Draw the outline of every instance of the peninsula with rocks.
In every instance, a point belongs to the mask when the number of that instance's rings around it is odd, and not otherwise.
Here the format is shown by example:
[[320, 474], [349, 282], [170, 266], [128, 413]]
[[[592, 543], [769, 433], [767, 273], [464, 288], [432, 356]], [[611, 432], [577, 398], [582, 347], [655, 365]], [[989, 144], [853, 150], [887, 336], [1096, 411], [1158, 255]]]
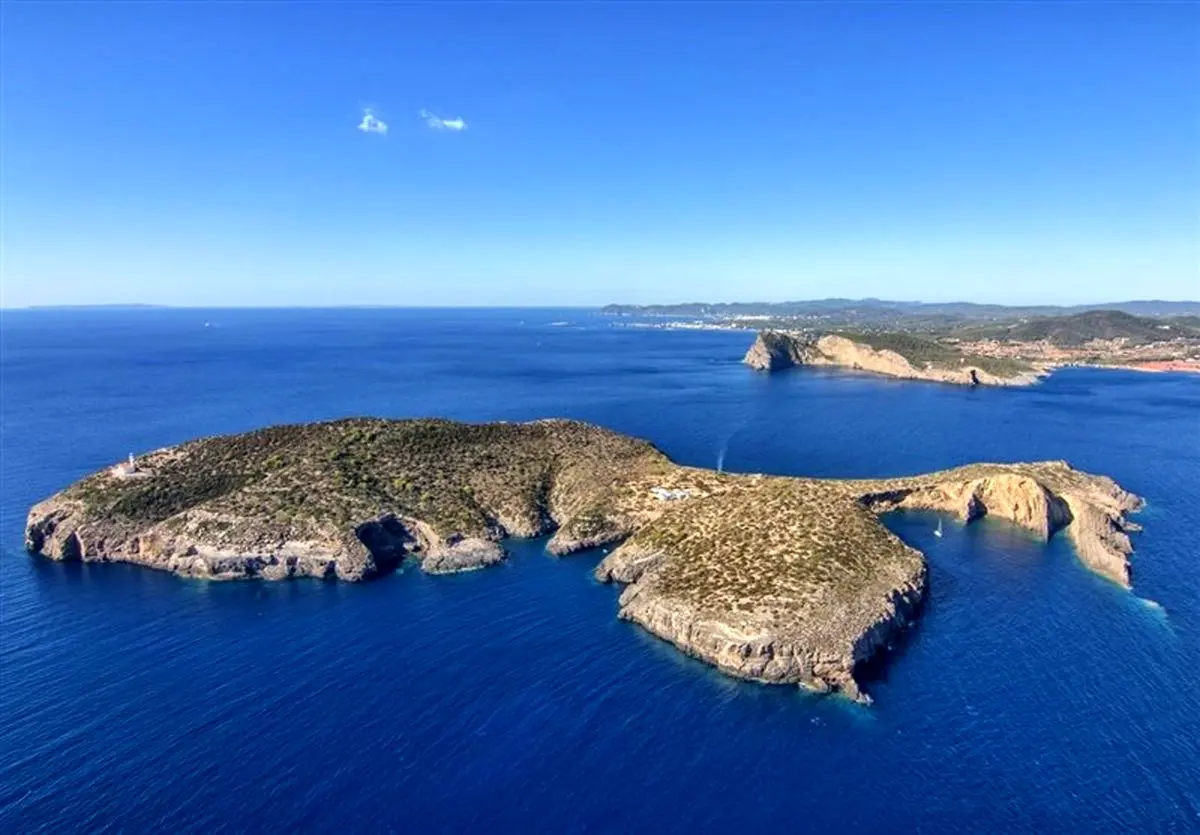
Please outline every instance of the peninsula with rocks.
[[863, 300], [830, 299], [817, 301], [770, 304], [743, 303], [605, 307], [604, 312], [619, 317], [619, 326], [685, 330], [757, 331], [757, 337], [743, 360], [756, 370], [771, 371], [800, 366], [828, 366], [906, 379], [965, 385], [1025, 386], [1063, 366], [1082, 366], [1150, 372], [1200, 373], [1200, 302], [1128, 302], [1084, 308], [1012, 307], [961, 303], [933, 304]]
[[594, 572], [601, 581], [623, 583], [618, 615], [731, 675], [755, 681], [796, 684], [868, 701], [856, 676], [864, 665], [918, 618], [928, 579], [925, 558], [882, 525], [880, 514], [899, 509], [934, 510], [968, 522], [987, 515], [1005, 519], [1044, 539], [1061, 532], [1071, 539], [1081, 563], [1104, 577], [1128, 587], [1131, 522], [1125, 517], [1142, 503], [1107, 477], [1080, 472], [1061, 461], [1015, 464], [978, 464], [906, 478], [838, 480], [736, 474], [676, 465], [650, 443], [584, 423], [562, 420], [488, 424], [359, 418], [273, 427], [242, 434], [204, 438], [151, 452], [84, 478], [31, 508], [26, 527], [27, 550], [52, 559], [132, 563], [189, 577], [223, 579], [313, 577], [362, 582], [409, 560], [431, 574], [482, 568], [504, 560], [503, 538], [553, 534], [547, 549], [556, 556], [601, 546], [613, 547]]
[[756, 370], [771, 371], [800, 366], [827, 366], [858, 370], [891, 377], [965, 385], [1018, 386], [1029, 385], [1048, 373], [1048, 368], [1017, 360], [966, 353], [926, 338], [903, 333], [866, 333], [858, 334], [767, 331], [760, 331], [743, 361]]

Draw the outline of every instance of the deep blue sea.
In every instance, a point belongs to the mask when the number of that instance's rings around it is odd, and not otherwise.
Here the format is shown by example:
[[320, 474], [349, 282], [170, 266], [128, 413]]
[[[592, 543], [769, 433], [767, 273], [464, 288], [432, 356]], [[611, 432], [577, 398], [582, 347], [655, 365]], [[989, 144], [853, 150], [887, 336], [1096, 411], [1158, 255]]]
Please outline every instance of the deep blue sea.
[[[0, 832], [253, 832], [582, 832], [879, 831], [896, 832], [1200, 832], [1200, 378], [1066, 369], [1031, 390], [977, 390], [808, 370], [761, 376], [739, 364], [750, 334], [641, 330], [584, 310], [360, 310], [5, 311], [0, 317], [2, 415], [0, 556]], [[930, 557], [931, 599], [921, 624], [869, 684], [875, 706], [728, 679], [615, 617], [618, 590], [590, 579], [599, 553], [552, 559], [538, 541], [514, 542], [504, 567], [434, 578], [411, 569], [361, 586], [318, 581], [209, 583], [121, 565], [54, 564], [23, 552], [22, 527], [29, 504], [126, 455], [202, 435], [349, 415], [440, 416], [476, 421], [565, 415], [649, 438], [679, 462], [743, 471], [826, 476], [893, 476], [983, 460], [1062, 458], [1146, 496], [1131, 594], [1085, 571], [1061, 538], [1046, 545], [1001, 522], [947, 526], [945, 538], [932, 537], [936, 516], [890, 516], [892, 529]]]

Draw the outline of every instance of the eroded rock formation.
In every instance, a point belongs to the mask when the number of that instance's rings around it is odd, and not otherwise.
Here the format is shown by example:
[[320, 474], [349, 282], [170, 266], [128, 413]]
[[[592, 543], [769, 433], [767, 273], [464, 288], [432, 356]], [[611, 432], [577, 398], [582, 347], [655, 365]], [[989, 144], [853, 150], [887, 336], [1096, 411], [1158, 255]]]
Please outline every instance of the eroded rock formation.
[[962, 385], [1023, 386], [1037, 381], [1044, 372], [1035, 369], [1021, 370], [1007, 369], [1005, 374], [998, 374], [986, 358], [954, 355], [948, 351], [936, 361], [913, 360], [894, 350], [876, 347], [836, 334], [814, 334], [761, 331], [742, 361], [756, 370], [772, 371], [797, 366], [825, 366], [859, 370], [896, 378], [938, 382]]

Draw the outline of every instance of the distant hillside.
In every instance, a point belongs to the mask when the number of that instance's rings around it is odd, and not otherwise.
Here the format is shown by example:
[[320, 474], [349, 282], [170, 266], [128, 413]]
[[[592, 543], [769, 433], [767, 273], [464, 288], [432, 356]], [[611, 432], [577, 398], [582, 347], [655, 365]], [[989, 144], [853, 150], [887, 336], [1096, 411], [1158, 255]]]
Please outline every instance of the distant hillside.
[[964, 328], [954, 334], [962, 338], [991, 338], [1023, 342], [1046, 341], [1061, 347], [1077, 346], [1094, 340], [1125, 339], [1132, 344], [1146, 344], [1180, 338], [1200, 338], [1200, 329], [1190, 322], [1199, 321], [1194, 317], [1181, 317], [1166, 319], [1137, 316], [1117, 310], [1100, 310], [1065, 316], [1035, 318], [1005, 326]]
[[933, 303], [871, 299], [834, 299], [780, 302], [687, 303], [650, 305], [609, 304], [601, 312], [616, 315], [683, 316], [727, 319], [746, 316], [811, 317], [851, 322], [882, 323], [913, 319], [925, 319], [942, 324], [953, 321], [1003, 321], [1032, 317], [1063, 316], [1098, 310], [1118, 311], [1140, 316], [1200, 316], [1200, 302], [1143, 300], [1072, 306], [1011, 306], [965, 302]]

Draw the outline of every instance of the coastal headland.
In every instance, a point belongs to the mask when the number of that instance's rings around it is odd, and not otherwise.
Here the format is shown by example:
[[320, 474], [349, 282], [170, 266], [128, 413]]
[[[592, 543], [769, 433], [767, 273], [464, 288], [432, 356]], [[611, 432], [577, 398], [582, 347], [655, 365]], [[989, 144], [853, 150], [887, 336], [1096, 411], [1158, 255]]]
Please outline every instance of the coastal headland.
[[864, 334], [860, 335], [789, 333], [761, 330], [742, 361], [756, 370], [770, 371], [799, 366], [828, 366], [859, 370], [891, 377], [966, 385], [1019, 386], [1032, 384], [1048, 372], [1047, 368], [1020, 361], [966, 353], [946, 347], [932, 341], [905, 334]]
[[803, 302], [657, 305], [644, 306], [610, 305], [602, 311], [618, 317], [637, 317], [625, 326], [678, 330], [758, 331], [758, 335], [743, 361], [758, 370], [771, 371], [797, 366], [831, 366], [905, 379], [967, 385], [1024, 386], [1061, 367], [1080, 366], [1150, 372], [1200, 373], [1200, 302], [1124, 302], [1089, 308], [1015, 307], [961, 303], [933, 304], [871, 300], [831, 299]]
[[314, 577], [362, 582], [408, 560], [433, 573], [478, 569], [504, 560], [503, 538], [552, 534], [548, 549], [557, 556], [600, 546], [613, 548], [596, 568], [597, 579], [625, 584], [618, 615], [738, 678], [838, 691], [865, 701], [855, 673], [918, 617], [928, 581], [925, 558], [882, 525], [879, 515], [899, 508], [947, 512], [966, 522], [985, 516], [1003, 518], [1043, 538], [1065, 533], [1085, 567], [1128, 587], [1131, 524], [1125, 517], [1142, 503], [1107, 477], [1079, 472], [1062, 461], [973, 465], [923, 475], [869, 480], [834, 480], [734, 474], [676, 465], [650, 443], [584, 423], [562, 420], [488, 424], [357, 418], [330, 422], [272, 427], [239, 435], [204, 438], [150, 452], [87, 477], [31, 508], [26, 527], [26, 548], [51, 559], [126, 562], [197, 578], [228, 579]]
[[985, 339], [972, 342], [901, 331], [849, 332], [765, 330], [759, 330], [743, 361], [755, 370], [770, 371], [803, 366], [826, 366], [861, 371], [898, 378], [964, 385], [1021, 386], [1032, 384], [1061, 366], [1081, 366], [1149, 372], [1177, 372], [1200, 373], [1200, 360], [1190, 356], [1200, 350], [1194, 341], [1179, 340], [1170, 344], [1128, 345], [1125, 337], [1109, 341], [1093, 340], [1078, 347], [1057, 346], [1045, 341], [1026, 342]]

